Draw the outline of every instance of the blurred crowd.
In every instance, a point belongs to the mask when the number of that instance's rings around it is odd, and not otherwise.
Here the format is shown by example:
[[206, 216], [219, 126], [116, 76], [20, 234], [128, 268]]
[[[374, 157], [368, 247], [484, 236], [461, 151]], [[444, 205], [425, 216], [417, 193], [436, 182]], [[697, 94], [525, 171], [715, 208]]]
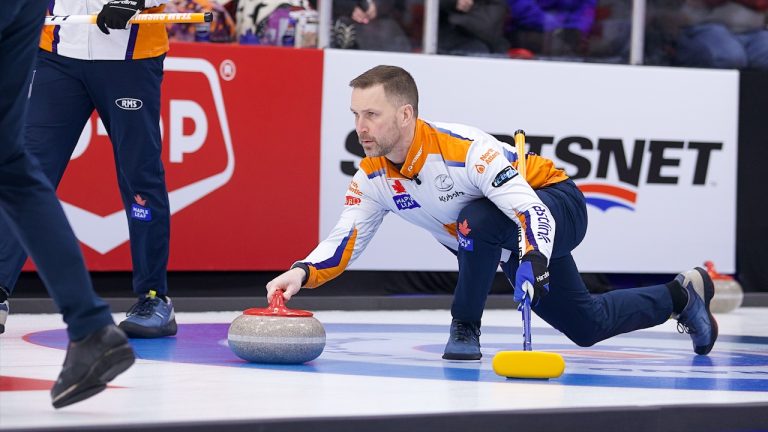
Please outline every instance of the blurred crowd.
[[[632, 7], [632, 0], [439, 0], [437, 51], [442, 54], [619, 63], [629, 62]], [[768, 31], [766, 27], [767, 0], [646, 0], [643, 64], [735, 69], [768, 69]], [[166, 12], [214, 12], [214, 21], [209, 24], [169, 24], [169, 33], [172, 40], [289, 46], [310, 48], [317, 46], [318, 18], [317, 0], [170, 0]], [[333, 0], [330, 46], [334, 48], [405, 52], [421, 52], [425, 13], [423, 0]]]

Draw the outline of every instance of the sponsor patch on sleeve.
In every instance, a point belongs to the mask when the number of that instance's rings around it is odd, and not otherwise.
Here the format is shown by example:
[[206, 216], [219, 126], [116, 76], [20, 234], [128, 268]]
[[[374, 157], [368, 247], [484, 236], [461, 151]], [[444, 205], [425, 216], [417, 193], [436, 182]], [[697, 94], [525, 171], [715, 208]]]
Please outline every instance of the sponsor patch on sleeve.
[[512, 166], [507, 166], [501, 171], [496, 175], [492, 183], [492, 187], [499, 187], [518, 175], [518, 172], [511, 167]]

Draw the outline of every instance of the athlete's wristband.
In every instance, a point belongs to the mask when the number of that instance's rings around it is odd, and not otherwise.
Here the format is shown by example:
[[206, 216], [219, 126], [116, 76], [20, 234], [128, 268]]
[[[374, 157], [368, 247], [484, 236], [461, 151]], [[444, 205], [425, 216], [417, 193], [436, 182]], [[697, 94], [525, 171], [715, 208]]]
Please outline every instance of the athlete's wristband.
[[292, 265], [290, 269], [299, 268], [303, 269], [305, 272], [305, 274], [303, 278], [301, 283], [302, 287], [305, 285], [308, 279], [310, 271], [308, 265], [304, 263], [300, 262], [297, 262]]

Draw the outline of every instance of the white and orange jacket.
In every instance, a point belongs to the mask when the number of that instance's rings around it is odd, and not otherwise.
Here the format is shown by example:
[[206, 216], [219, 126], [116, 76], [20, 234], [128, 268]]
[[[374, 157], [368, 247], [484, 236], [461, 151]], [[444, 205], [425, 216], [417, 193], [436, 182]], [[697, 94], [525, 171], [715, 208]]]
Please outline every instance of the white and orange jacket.
[[348, 265], [361, 254], [374, 235], [387, 213], [392, 212], [410, 222], [427, 230], [442, 244], [455, 251], [465, 239], [461, 232], [468, 228], [456, 225], [460, 210], [471, 202], [486, 197], [519, 226], [523, 227], [526, 233], [520, 246], [525, 252], [537, 250], [549, 259], [552, 253], [555, 231], [555, 222], [549, 210], [533, 191], [568, 179], [564, 171], [555, 168], [551, 160], [531, 154], [526, 157], [527, 181], [523, 180], [516, 171], [518, 162], [515, 148], [476, 128], [459, 124], [433, 123], [417, 120], [415, 135], [405, 161], [400, 169], [384, 157], [364, 158], [345, 195], [345, 207], [337, 224], [326, 238], [303, 260], [296, 263], [310, 270], [303, 287], [314, 288], [340, 275]]
[[[128, 30], [111, 30], [109, 35], [102, 33], [97, 25], [76, 25], [44, 26], [40, 42], [40, 48], [67, 57], [88, 60], [126, 60], [150, 58], [160, 56], [168, 51], [169, 45], [165, 24], [151, 24], [131, 25]], [[98, 14], [107, 0], [51, 0], [47, 14], [52, 15], [69, 15]], [[145, 0], [146, 8], [142, 13], [157, 13], [163, 10], [168, 0]]]

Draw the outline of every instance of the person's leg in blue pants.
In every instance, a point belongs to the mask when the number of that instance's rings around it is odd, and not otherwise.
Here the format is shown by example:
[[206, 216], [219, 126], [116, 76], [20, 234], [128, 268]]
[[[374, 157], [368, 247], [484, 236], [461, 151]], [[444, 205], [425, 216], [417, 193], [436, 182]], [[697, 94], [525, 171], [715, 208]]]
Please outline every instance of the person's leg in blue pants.
[[[570, 252], [582, 241], [586, 231], [587, 217], [583, 196], [573, 182], [567, 181], [535, 191], [552, 213], [557, 223], [553, 253], [549, 263], [550, 279], [550, 294], [543, 297], [533, 309], [537, 314], [580, 346], [588, 346], [618, 334], [657, 325], [666, 321], [672, 313], [672, 301], [668, 288], [664, 285], [613, 291], [598, 295], [590, 294], [582, 280]], [[462, 209], [458, 222], [466, 221], [471, 230], [467, 237], [473, 241], [473, 251], [459, 249], [459, 279], [451, 312], [456, 319], [477, 321], [481, 319], [485, 302], [498, 264], [502, 248], [512, 250], [512, 256], [501, 267], [509, 279], [513, 280], [518, 266], [517, 247], [517, 225], [488, 200], [483, 198]]]
[[[39, 49], [34, 74], [34, 87], [31, 91], [25, 129], [25, 145], [28, 153], [38, 160], [44, 174], [53, 186], [57, 187], [65, 171], [83, 128], [94, 109], [93, 104], [81, 78], [83, 72], [75, 66], [88, 61], [68, 59]], [[27, 255], [14, 236], [0, 236], [0, 285], [6, 289], [9, 294], [13, 292]], [[10, 229], [0, 220], [0, 233], [6, 232]]]
[[[160, 90], [163, 74], [163, 56], [154, 58], [126, 61], [99, 61], [88, 64], [88, 87], [91, 91], [91, 96], [112, 142], [117, 171], [118, 184], [128, 220], [133, 271], [133, 290], [138, 296], [153, 290], [159, 295], [167, 295], [167, 265], [169, 257], [170, 222], [170, 210], [161, 155], [162, 147], [160, 131]], [[115, 101], [128, 97], [142, 101], [139, 109], [123, 109]], [[134, 212], [137, 205], [149, 211]]]
[[54, 406], [62, 407], [89, 397], [104, 389], [107, 383], [134, 363], [134, 354], [123, 333], [115, 327], [107, 304], [95, 295], [76, 239], [69, 225], [51, 184], [42, 173], [36, 160], [25, 152], [22, 136], [30, 78], [47, 0], [28, 0], [9, 3], [0, 17], [0, 92], [3, 96], [0, 100], [0, 214], [37, 265], [39, 274], [64, 317], [70, 340], [62, 371], [51, 392]]
[[37, 161], [25, 151], [22, 134], [32, 67], [36, 52], [40, 26], [46, 2], [35, 1], [23, 5], [17, 4], [15, 8], [36, 10], [39, 15], [21, 13], [17, 20], [6, 25], [2, 32], [0, 59], [0, 68], [3, 72], [0, 91], [4, 96], [0, 101], [0, 141], [0, 207], [7, 223], [16, 237], [30, 253], [50, 294], [62, 311], [71, 339], [77, 340], [108, 324], [113, 323], [108, 305], [94, 294], [89, 276], [86, 270], [80, 248], [49, 181], [43, 174]]
[[[169, 256], [170, 226], [170, 208], [161, 155], [162, 145], [160, 133], [160, 90], [163, 74], [164, 56], [138, 60], [90, 62], [87, 66], [87, 85], [91, 97], [112, 141], [118, 182], [128, 222], [133, 270], [133, 288], [139, 299], [120, 326], [131, 337], [151, 338], [176, 335], [177, 329], [172, 303], [167, 294], [167, 267]], [[127, 107], [120, 102], [127, 100], [131, 102]]]

